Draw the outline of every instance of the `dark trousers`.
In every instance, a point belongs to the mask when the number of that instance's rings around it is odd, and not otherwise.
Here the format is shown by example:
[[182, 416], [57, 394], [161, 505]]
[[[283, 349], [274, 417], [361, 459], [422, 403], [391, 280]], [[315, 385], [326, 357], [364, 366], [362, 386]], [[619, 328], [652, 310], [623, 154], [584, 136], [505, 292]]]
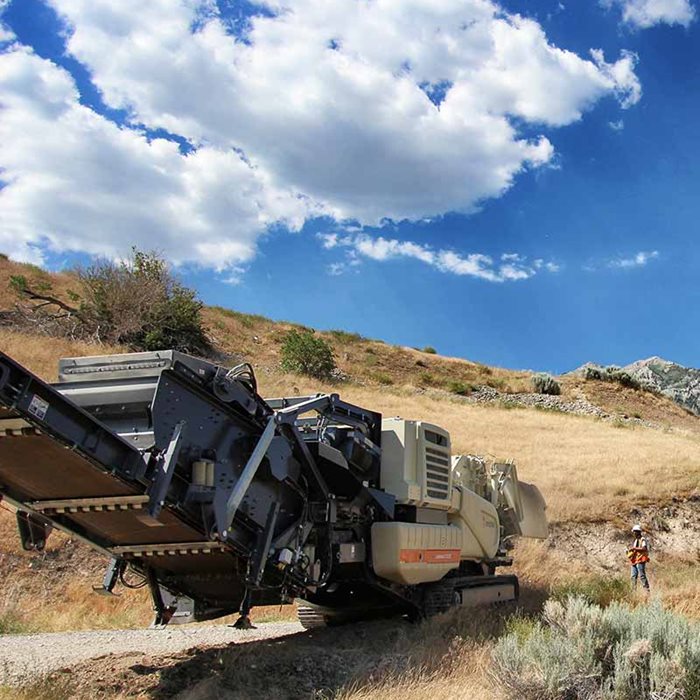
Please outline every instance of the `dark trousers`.
[[636, 587], [638, 577], [642, 584], [645, 589], [649, 590], [649, 583], [647, 578], [645, 568], [647, 563], [639, 563], [631, 565], [631, 576], [633, 587], [637, 588]]

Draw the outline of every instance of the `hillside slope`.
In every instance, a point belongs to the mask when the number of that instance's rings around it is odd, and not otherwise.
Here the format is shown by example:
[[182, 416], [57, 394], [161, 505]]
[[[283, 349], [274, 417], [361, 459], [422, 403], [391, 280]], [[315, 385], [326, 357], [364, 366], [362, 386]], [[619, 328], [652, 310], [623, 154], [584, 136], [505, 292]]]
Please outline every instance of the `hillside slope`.
[[[663, 396], [570, 375], [561, 377], [562, 397], [547, 397], [547, 403], [528, 408], [531, 372], [492, 368], [472, 362], [394, 346], [341, 331], [319, 331], [333, 345], [344, 379], [331, 384], [281, 372], [278, 355], [284, 334], [295, 325], [217, 308], [206, 308], [205, 319], [210, 335], [222, 353], [254, 363], [263, 396], [339, 392], [347, 400], [387, 414], [429, 420], [450, 430], [455, 450], [516, 460], [521, 477], [539, 485], [547, 501], [554, 537], [546, 544], [523, 544], [518, 564], [524, 583], [543, 588], [564, 577], [590, 575], [593, 570], [625, 571], [623, 546], [630, 520], [640, 520], [653, 532], [663, 527], [683, 529], [680, 546], [657, 553], [657, 560], [668, 562], [668, 575], [659, 571], [661, 587], [668, 585], [667, 599], [679, 605], [700, 601], [700, 587], [693, 582], [697, 546], [695, 539], [696, 490], [700, 479], [700, 420]], [[19, 552], [10, 514], [0, 510], [0, 602], [0, 628], [65, 629], [146, 624], [150, 610], [146, 596], [130, 593], [117, 600], [97, 599], [89, 593], [89, 584], [98, 582], [102, 559], [62, 536], [52, 536], [47, 553], [40, 555]], [[57, 360], [62, 356], [124, 352], [128, 349], [36, 335], [7, 327], [0, 329], [0, 348], [47, 380], [55, 379]], [[15, 301], [6, 286], [11, 273], [47, 275], [0, 259], [0, 309], [9, 309]], [[556, 403], [582, 401], [598, 407], [607, 418], [564, 413]], [[587, 550], [587, 543], [604, 538], [608, 558], [600, 565]], [[50, 276], [55, 293], [64, 293], [71, 285], [70, 275]], [[674, 501], [685, 508], [677, 517], [663, 514]], [[454, 393], [454, 382], [473, 385], [473, 391]], [[685, 592], [677, 602], [671, 589]], [[491, 398], [482, 402], [485, 386]], [[570, 549], [580, 554], [572, 559]]]
[[[481, 404], [488, 403], [506, 407], [531, 405], [533, 371], [505, 369], [408, 347], [392, 345], [342, 330], [316, 330], [333, 348], [341, 380], [335, 385], [337, 391], [352, 386], [384, 391], [415, 393]], [[665, 396], [595, 381], [585, 381], [575, 373], [558, 377], [562, 396], [541, 398], [539, 408], [591, 415], [634, 424], [641, 422], [668, 429], [700, 432], [700, 421]], [[0, 257], [0, 330], [8, 334], [0, 344], [11, 345], [29, 367], [45, 378], [54, 379], [57, 357], [75, 354], [94, 354], [129, 351], [125, 348], [54, 339], [27, 345], [22, 338], [26, 328], [18, 335], [7, 314], [18, 304], [18, 296], [11, 290], [10, 279], [13, 275], [22, 275], [35, 286], [50, 286], [52, 295], [70, 302], [70, 291], [78, 288], [76, 278], [69, 273], [51, 274], [34, 266], [16, 263]], [[285, 336], [290, 330], [306, 328], [291, 322], [273, 320], [220, 307], [204, 307], [203, 315], [208, 335], [225, 362], [249, 361], [263, 375], [280, 376], [280, 349]], [[299, 380], [289, 378], [280, 384], [280, 390], [291, 394], [298, 389]]]

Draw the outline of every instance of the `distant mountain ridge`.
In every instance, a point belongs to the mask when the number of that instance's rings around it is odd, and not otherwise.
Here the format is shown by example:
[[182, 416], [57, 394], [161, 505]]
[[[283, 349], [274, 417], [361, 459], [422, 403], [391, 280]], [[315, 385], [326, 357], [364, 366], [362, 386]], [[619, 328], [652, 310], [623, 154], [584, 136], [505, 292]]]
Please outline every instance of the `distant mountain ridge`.
[[637, 361], [622, 368], [637, 380], [671, 399], [678, 404], [700, 416], [700, 369], [689, 368], [656, 356], [646, 359]]

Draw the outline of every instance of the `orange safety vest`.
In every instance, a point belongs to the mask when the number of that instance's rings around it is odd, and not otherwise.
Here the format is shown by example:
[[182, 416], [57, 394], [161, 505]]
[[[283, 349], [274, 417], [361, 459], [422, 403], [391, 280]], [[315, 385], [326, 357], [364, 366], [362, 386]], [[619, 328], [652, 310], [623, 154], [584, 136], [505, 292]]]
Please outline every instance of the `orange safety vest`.
[[[649, 562], [648, 545], [644, 538], [636, 538], [631, 549], [628, 550], [627, 557], [632, 565]], [[634, 548], [641, 548], [642, 547], [646, 550], [642, 552], [634, 551]]]

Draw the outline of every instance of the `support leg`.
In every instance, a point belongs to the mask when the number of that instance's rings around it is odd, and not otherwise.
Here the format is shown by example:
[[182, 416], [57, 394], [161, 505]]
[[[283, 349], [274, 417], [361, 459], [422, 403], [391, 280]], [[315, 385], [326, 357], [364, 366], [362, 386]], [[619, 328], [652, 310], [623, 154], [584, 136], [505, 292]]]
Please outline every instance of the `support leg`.
[[256, 629], [252, 623], [249, 616], [250, 610], [252, 607], [252, 597], [250, 589], [247, 588], [239, 611], [239, 618], [233, 626], [234, 628], [243, 630]]

